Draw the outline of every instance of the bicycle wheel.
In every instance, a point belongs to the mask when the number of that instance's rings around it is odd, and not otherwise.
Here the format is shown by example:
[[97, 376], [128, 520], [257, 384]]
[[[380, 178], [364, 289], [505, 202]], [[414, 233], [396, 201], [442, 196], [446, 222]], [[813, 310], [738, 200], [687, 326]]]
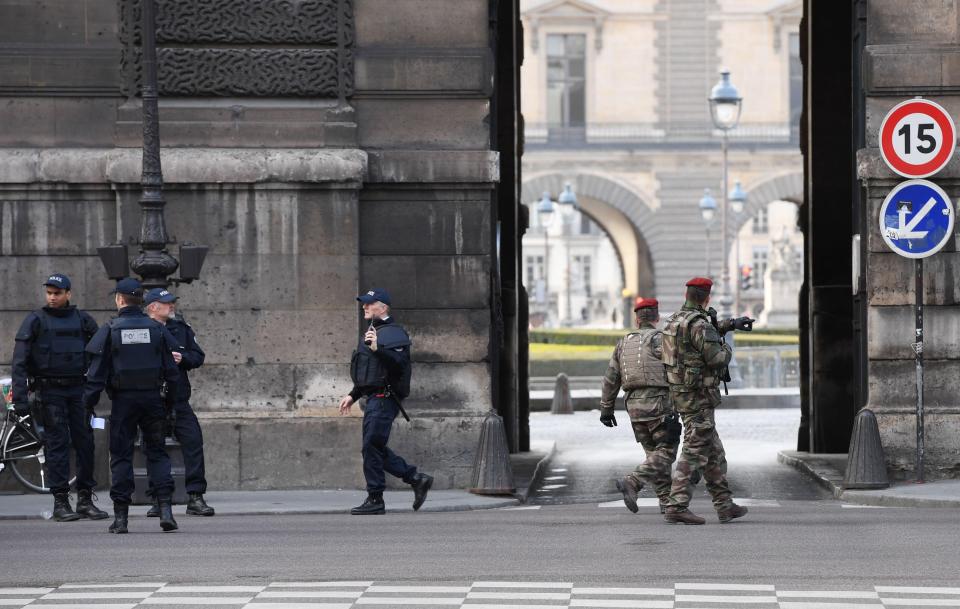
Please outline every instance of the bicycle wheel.
[[[50, 493], [44, 468], [45, 456], [43, 444], [36, 432], [29, 416], [13, 425], [3, 440], [2, 451], [2, 459], [9, 466], [15, 477], [19, 482], [30, 490], [40, 493]], [[70, 481], [71, 485], [75, 480], [74, 476]]]

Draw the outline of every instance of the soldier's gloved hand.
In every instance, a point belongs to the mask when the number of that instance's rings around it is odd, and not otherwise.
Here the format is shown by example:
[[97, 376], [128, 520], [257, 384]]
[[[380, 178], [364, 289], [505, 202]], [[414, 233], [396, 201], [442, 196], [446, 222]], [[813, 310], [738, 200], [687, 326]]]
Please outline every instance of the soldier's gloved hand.
[[601, 413], [600, 420], [603, 425], [610, 427], [617, 426], [617, 423], [614, 412], [614, 408], [610, 407], [611, 408], [601, 408]]
[[718, 322], [717, 328], [721, 335], [724, 335], [729, 332], [735, 329], [736, 320], [732, 319], [725, 319]]
[[744, 316], [733, 320], [733, 325], [735, 330], [749, 332], [753, 330], [753, 323], [757, 320]]
[[14, 401], [13, 405], [15, 412], [18, 416], [22, 417], [26, 416], [30, 414], [30, 404], [27, 402], [20, 402]]

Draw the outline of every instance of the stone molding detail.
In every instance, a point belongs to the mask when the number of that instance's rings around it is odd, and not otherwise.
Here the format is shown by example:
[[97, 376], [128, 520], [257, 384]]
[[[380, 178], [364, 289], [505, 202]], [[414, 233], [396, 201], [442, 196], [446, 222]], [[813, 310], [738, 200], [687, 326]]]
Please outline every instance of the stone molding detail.
[[[353, 94], [354, 84], [353, 46], [355, 38], [352, 0], [155, 0], [157, 4], [157, 33], [159, 92], [164, 96], [319, 97], [344, 100]], [[121, 67], [123, 74], [123, 92], [129, 96], [139, 95], [141, 75], [140, 30], [140, 0], [120, 0]]]
[[158, 51], [160, 95], [207, 96], [282, 96], [337, 97], [339, 92], [339, 77], [337, 50], [322, 49], [203, 49], [165, 48]]

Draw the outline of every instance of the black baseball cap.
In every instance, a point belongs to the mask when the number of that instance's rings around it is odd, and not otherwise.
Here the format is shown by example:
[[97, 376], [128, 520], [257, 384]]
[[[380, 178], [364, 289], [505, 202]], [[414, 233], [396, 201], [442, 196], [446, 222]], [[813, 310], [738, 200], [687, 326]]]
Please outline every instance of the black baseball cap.
[[134, 278], [125, 278], [117, 281], [115, 289], [110, 294], [122, 294], [136, 296], [142, 295], [143, 291], [142, 285], [140, 281]]
[[71, 289], [71, 283], [69, 277], [60, 273], [54, 273], [47, 278], [43, 285], [53, 287], [60, 289], [69, 290]]
[[356, 300], [364, 304], [371, 304], [378, 301], [388, 305], [392, 304], [391, 303], [390, 297], [387, 291], [381, 288], [374, 288], [357, 297]]

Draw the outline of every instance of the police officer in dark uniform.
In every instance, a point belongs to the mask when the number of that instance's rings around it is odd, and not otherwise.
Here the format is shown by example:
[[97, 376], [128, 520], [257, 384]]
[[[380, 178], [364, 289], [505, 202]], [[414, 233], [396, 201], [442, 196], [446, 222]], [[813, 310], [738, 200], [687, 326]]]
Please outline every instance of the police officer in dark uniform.
[[350, 393], [342, 399], [339, 406], [341, 415], [349, 413], [352, 404], [361, 397], [366, 398], [362, 428], [362, 444], [363, 466], [368, 495], [363, 504], [352, 509], [350, 514], [359, 515], [384, 514], [385, 471], [401, 479], [412, 487], [414, 494], [413, 510], [418, 510], [424, 502], [433, 482], [432, 476], [421, 473], [387, 446], [393, 423], [399, 413], [409, 420], [401, 403], [410, 393], [411, 365], [410, 353], [411, 341], [406, 332], [389, 314], [390, 296], [384, 289], [373, 289], [356, 298], [361, 303], [368, 329], [360, 340], [351, 362], [351, 375], [354, 385]]
[[178, 529], [170, 506], [174, 486], [170, 461], [164, 446], [164, 433], [167, 411], [175, 402], [179, 372], [172, 353], [178, 348], [177, 342], [162, 325], [146, 316], [141, 310], [143, 291], [139, 280], [128, 278], [117, 282], [114, 299], [120, 315], [99, 330], [86, 347], [92, 358], [83, 393], [83, 404], [90, 410], [97, 404], [104, 388], [112, 400], [110, 442], [112, 484], [110, 493], [114, 506], [114, 521], [109, 528], [110, 533], [127, 533], [128, 509], [134, 489], [132, 458], [138, 426], [142, 430], [148, 477], [154, 488], [160, 510], [160, 525], [165, 532]]
[[[202, 432], [197, 418], [190, 404], [191, 388], [187, 371], [203, 366], [205, 354], [197, 342], [193, 329], [176, 311], [177, 296], [165, 289], [155, 288], [146, 293], [144, 299], [145, 311], [150, 318], [164, 325], [179, 345], [172, 354], [181, 372], [173, 413], [174, 418], [173, 433], [180, 444], [185, 466], [185, 485], [188, 496], [186, 515], [213, 516], [216, 511], [206, 503], [203, 496], [207, 487], [205, 474]], [[147, 517], [159, 517], [160, 510], [154, 494], [154, 504], [147, 513]]]
[[[74, 521], [81, 518], [104, 519], [109, 515], [94, 505], [92, 492], [96, 485], [94, 477], [94, 437], [90, 419], [92, 413], [85, 409], [82, 402], [83, 384], [88, 362], [84, 349], [89, 339], [97, 332], [98, 325], [90, 315], [70, 304], [71, 282], [65, 274], [53, 274], [44, 282], [47, 306], [30, 313], [17, 332], [12, 365], [12, 391], [14, 406], [20, 417], [30, 413], [28, 394], [30, 386], [35, 391], [45, 427], [44, 444], [46, 460], [45, 467], [54, 501], [53, 518], [58, 521]], [[72, 443], [76, 455], [77, 477], [76, 483], [78, 499], [76, 512], [72, 509], [69, 501], [70, 447]]]

